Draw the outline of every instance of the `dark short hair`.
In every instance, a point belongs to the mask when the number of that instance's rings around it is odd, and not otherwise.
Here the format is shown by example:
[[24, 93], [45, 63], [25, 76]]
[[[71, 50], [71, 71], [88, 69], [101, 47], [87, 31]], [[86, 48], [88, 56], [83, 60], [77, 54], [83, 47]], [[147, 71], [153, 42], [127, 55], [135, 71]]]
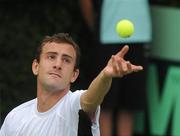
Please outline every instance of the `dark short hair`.
[[50, 42], [51, 44], [51, 42], [60, 43], [67, 43], [71, 45], [72, 45], [72, 46], [75, 50], [76, 54], [76, 58], [75, 69], [78, 68], [79, 68], [80, 62], [80, 49], [79, 47], [68, 33], [59, 33], [55, 34], [51, 36], [45, 36], [43, 40], [41, 42], [39, 46], [37, 47], [35, 55], [35, 59], [39, 62], [40, 60], [40, 56], [42, 52], [43, 47], [46, 43]]

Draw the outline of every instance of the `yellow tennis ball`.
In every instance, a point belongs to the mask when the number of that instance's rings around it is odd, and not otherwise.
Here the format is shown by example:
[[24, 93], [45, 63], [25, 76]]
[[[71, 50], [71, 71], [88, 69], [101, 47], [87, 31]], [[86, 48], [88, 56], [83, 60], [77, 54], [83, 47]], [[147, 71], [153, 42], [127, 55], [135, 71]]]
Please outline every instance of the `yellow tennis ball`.
[[129, 20], [123, 19], [124, 20], [120, 20], [116, 25], [116, 31], [120, 37], [124, 38], [128, 38], [129, 37], [134, 33], [134, 27], [133, 23]]

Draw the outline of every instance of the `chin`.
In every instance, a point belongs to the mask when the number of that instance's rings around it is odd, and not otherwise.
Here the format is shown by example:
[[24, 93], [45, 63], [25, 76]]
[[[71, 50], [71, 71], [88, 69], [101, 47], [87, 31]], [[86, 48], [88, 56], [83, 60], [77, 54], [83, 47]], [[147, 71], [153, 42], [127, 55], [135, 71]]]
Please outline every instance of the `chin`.
[[46, 90], [48, 90], [50, 92], [58, 92], [66, 90], [63, 88], [64, 87], [50, 85], [46, 85]]

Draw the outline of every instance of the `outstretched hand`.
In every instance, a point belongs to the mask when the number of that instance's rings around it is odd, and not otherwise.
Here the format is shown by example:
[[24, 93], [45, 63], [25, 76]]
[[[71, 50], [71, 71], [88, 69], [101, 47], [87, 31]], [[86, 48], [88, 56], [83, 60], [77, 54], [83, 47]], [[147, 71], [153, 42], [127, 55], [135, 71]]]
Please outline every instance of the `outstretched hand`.
[[142, 68], [144, 67], [137, 65], [133, 65], [130, 61], [126, 61], [124, 58], [124, 57], [127, 53], [129, 49], [129, 47], [130, 46], [126, 45], [116, 54], [111, 56], [110, 61], [109, 59], [108, 63], [104, 69], [104, 74], [109, 77], [123, 77], [125, 75], [129, 74], [133, 72], [137, 72], [144, 69]]

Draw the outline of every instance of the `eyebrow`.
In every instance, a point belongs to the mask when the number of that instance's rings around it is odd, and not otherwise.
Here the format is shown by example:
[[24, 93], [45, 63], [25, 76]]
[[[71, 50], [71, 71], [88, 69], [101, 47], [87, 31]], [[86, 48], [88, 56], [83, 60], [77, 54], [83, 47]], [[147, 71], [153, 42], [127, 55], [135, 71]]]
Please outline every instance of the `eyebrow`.
[[[73, 59], [73, 57], [67, 54], [63, 54], [62, 56], [65, 57], [69, 57], [67, 58]], [[58, 55], [58, 53], [56, 52], [47, 52], [44, 54], [51, 54]]]

